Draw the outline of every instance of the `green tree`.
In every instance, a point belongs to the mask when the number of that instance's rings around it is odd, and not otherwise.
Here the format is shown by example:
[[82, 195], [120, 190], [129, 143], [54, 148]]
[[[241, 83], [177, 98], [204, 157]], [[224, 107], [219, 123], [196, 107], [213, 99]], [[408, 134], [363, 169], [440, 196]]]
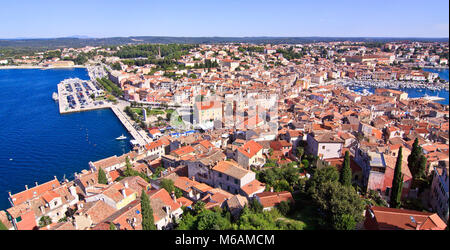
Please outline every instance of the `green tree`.
[[193, 208], [195, 213], [198, 214], [202, 212], [204, 209], [205, 211], [205, 203], [203, 201], [199, 201], [195, 203]]
[[275, 192], [288, 191], [293, 191], [292, 188], [292, 187], [287, 180], [283, 179], [281, 180], [277, 180], [274, 185], [274, 190]]
[[117, 229], [114, 223], [110, 222], [109, 229], [110, 230], [117, 230]]
[[309, 166], [309, 161], [307, 159], [303, 159], [301, 162], [304, 168], [307, 169]]
[[196, 230], [196, 221], [197, 217], [188, 212], [183, 212], [183, 214], [182, 218], [179, 223], [176, 229], [179, 230]]
[[313, 176], [309, 179], [307, 184], [309, 193], [314, 193], [318, 186], [319, 186], [327, 182], [337, 182], [339, 179], [339, 173], [335, 167], [331, 166], [327, 166], [327, 167], [319, 169], [313, 174]]
[[[352, 186], [344, 186], [339, 181], [339, 173], [334, 166], [328, 166], [317, 170], [307, 182], [307, 192], [322, 215], [321, 221], [332, 228], [339, 230], [351, 227], [353, 219], [357, 223], [362, 220], [362, 214], [364, 207], [364, 203]], [[342, 225], [348, 225], [345, 227]]]
[[390, 207], [395, 208], [399, 208], [401, 204], [401, 199], [403, 183], [403, 175], [401, 171], [402, 159], [402, 147], [400, 147], [399, 150], [397, 159], [394, 171], [394, 175], [392, 183], [392, 188], [390, 198]]
[[281, 202], [277, 205], [277, 209], [279, 210], [282, 215], [286, 216], [290, 211], [291, 210], [291, 206], [289, 202], [287, 201], [283, 201]]
[[334, 223], [335, 229], [340, 230], [354, 230], [357, 224], [355, 219], [352, 215], [348, 214], [342, 214], [344, 215], [339, 215], [335, 216], [334, 221]]
[[8, 230], [8, 228], [4, 225], [2, 221], [0, 221], [0, 230]]
[[163, 170], [165, 169], [160, 166], [159, 166], [155, 169], [155, 173], [154, 171], [153, 176], [160, 177], [162, 172], [165, 171]]
[[108, 181], [105, 173], [103, 169], [101, 168], [99, 168], [98, 173], [98, 183], [102, 184], [106, 184], [104, 185], [108, 184]]
[[297, 156], [299, 157], [299, 161], [301, 161], [301, 159], [304, 153], [304, 148], [302, 147], [297, 147]]
[[418, 139], [417, 137], [414, 141], [411, 152], [407, 159], [408, 163], [408, 167], [410, 170], [414, 178], [415, 179], [419, 178], [420, 174], [420, 160], [422, 153], [423, 155], [422, 149], [418, 144]]
[[142, 229], [145, 230], [156, 230], [156, 227], [154, 223], [153, 211], [151, 205], [150, 206], [150, 201], [148, 196], [143, 189], [141, 195], [141, 200], [142, 220]]
[[111, 64], [111, 68], [114, 70], [122, 70], [121, 64], [118, 62], [114, 62], [116, 63]]
[[84, 53], [80, 53], [80, 55], [78, 55], [78, 57], [74, 59], [74, 63], [77, 65], [81, 65], [85, 64], [88, 60], [88, 58]]
[[197, 224], [197, 230], [224, 230], [229, 229], [231, 228], [231, 224], [226, 218], [222, 217], [220, 213], [218, 212], [213, 211], [205, 209], [198, 215]]
[[178, 199], [180, 197], [182, 196], [182, 191], [174, 186], [174, 182], [172, 180], [168, 179], [162, 179], [160, 185], [161, 183], [161, 188], [167, 189], [166, 190], [170, 195], [173, 191]]
[[419, 166], [417, 176], [418, 178], [422, 178], [426, 176], [427, 159], [425, 156], [425, 155], [422, 154], [420, 157], [419, 164], [418, 164]]
[[356, 223], [362, 220], [362, 213], [364, 209], [364, 203], [352, 186], [343, 186], [337, 181], [327, 181], [324, 183], [320, 184], [317, 188], [313, 190], [311, 196], [314, 202], [323, 214], [323, 218], [332, 228], [337, 230], [348, 229], [355, 229], [353, 228], [348, 228], [353, 224], [349, 222], [355, 221]]
[[340, 174], [340, 181], [342, 185], [347, 186], [351, 186], [351, 182], [352, 174], [350, 166], [350, 160], [349, 151], [346, 151], [345, 154], [344, 161]]
[[263, 211], [263, 207], [262, 204], [257, 201], [257, 199], [253, 199], [249, 202], [250, 206], [250, 210], [254, 212], [255, 213], [261, 213]]
[[42, 216], [39, 221], [39, 225], [40, 227], [44, 227], [52, 223], [52, 221], [50, 217], [48, 216]]

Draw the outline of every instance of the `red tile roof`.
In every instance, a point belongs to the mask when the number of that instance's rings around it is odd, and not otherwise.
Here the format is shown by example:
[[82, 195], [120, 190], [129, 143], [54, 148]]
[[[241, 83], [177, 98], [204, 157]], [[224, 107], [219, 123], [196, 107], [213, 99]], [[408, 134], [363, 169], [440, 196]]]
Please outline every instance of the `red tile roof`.
[[[444, 230], [447, 226], [445, 222], [435, 213], [422, 212], [411, 210], [399, 209], [383, 207], [374, 206], [370, 208], [367, 208], [366, 213], [365, 228], [371, 230]], [[413, 222], [411, 218], [412, 216], [415, 222]]]
[[283, 191], [281, 192], [263, 192], [255, 195], [260, 198], [259, 199], [260, 202], [263, 206], [265, 208], [273, 207], [283, 201], [287, 201], [294, 202], [294, 200], [291, 193], [287, 191]]
[[256, 142], [252, 140], [250, 140], [239, 148], [238, 147], [238, 151], [249, 158], [251, 158], [255, 155], [261, 150], [264, 148], [259, 144]]
[[20, 204], [34, 197], [36, 197], [48, 191], [60, 186], [60, 182], [56, 179], [54, 179], [50, 181], [34, 187], [30, 188], [26, 190], [13, 195], [10, 197], [14, 205]]
[[261, 192], [265, 190], [265, 184], [264, 184], [260, 182], [256, 179], [251, 182], [241, 187], [241, 190], [244, 191], [247, 196], [250, 196], [256, 193], [257, 192]]

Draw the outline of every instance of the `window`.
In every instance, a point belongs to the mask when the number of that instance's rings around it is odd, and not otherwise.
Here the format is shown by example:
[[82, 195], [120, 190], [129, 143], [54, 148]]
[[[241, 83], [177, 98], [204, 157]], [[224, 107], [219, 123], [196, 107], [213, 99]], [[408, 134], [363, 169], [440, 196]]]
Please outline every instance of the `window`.
[[218, 176], [221, 177], [222, 177], [222, 173], [219, 173]]
[[22, 220], [21, 216], [20, 216], [15, 219], [17, 224], [19, 222], [21, 221], [22, 221]]
[[325, 146], [322, 146], [322, 149], [325, 149]]
[[238, 184], [238, 180], [236, 179], [234, 179], [234, 183], [237, 184]]
[[229, 180], [229, 176], [227, 176], [226, 180], [227, 178], [227, 182]]

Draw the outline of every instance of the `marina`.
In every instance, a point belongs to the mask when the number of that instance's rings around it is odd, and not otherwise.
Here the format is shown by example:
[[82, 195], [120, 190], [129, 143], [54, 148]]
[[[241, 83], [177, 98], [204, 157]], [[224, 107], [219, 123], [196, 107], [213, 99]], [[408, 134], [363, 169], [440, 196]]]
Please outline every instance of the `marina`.
[[436, 91], [440, 91], [444, 90], [449, 91], [449, 87], [448, 82], [443, 84], [429, 84], [413, 81], [387, 81], [365, 80], [347, 80], [345, 81], [339, 81], [338, 83], [346, 87], [349, 86], [349, 87], [376, 88], [402, 89], [407, 89], [409, 88], [414, 89], [431, 90]]
[[[143, 146], [153, 141], [143, 130], [138, 131], [128, 117], [118, 107], [124, 108], [128, 103], [118, 104], [117, 106], [107, 101], [96, 101], [95, 97], [104, 95], [103, 90], [93, 81], [87, 81], [76, 78], [70, 78], [64, 80], [58, 84], [58, 102], [60, 114], [64, 114], [110, 108], [123, 125], [133, 137], [134, 139], [130, 141], [132, 145], [136, 145]], [[127, 137], [119, 139], [120, 140], [127, 139], [125, 138]]]
[[[85, 68], [74, 68], [72, 69], [51, 69], [47, 70], [33, 69], [20, 69], [0, 70], [0, 80], [3, 90], [0, 94], [0, 114], [2, 121], [1, 137], [8, 139], [0, 141], [0, 185], [0, 210], [10, 207], [7, 198], [9, 190], [13, 193], [22, 191], [25, 185], [36, 182], [43, 183], [56, 176], [61, 180], [65, 174], [69, 180], [74, 178], [73, 173], [88, 168], [88, 162], [102, 159], [115, 154], [119, 155], [129, 152], [132, 148], [130, 142], [131, 136], [110, 108], [93, 110], [89, 112], [78, 112], [63, 116], [59, 112], [59, 103], [51, 99], [52, 93], [57, 92], [57, 84], [67, 78], [77, 78], [87, 81], [89, 77]], [[128, 138], [123, 140], [114, 140], [122, 134]]]

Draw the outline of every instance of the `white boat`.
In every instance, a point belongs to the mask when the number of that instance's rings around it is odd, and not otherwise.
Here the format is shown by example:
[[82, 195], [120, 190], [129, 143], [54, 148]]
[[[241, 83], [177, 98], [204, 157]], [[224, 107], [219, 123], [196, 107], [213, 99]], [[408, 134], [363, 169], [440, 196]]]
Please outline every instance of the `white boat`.
[[53, 92], [52, 97], [53, 100], [56, 101], [58, 100], [58, 94], [55, 92]]
[[116, 140], [123, 140], [127, 138], [127, 137], [122, 134], [122, 135], [116, 138]]

